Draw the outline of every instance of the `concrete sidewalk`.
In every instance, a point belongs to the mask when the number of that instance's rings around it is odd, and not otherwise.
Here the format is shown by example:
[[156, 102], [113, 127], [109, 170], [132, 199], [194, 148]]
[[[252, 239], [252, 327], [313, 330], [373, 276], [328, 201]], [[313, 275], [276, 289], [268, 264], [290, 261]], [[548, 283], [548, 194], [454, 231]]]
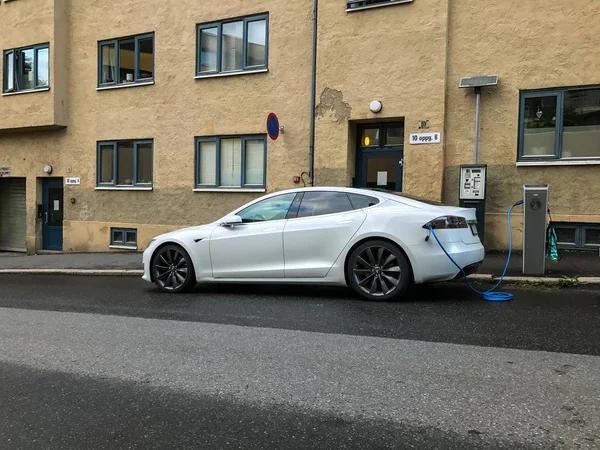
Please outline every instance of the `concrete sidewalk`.
[[[31, 256], [15, 253], [0, 253], [0, 274], [13, 273], [104, 275], [131, 275], [140, 276], [142, 272], [141, 253], [123, 253], [61, 253], [46, 255], [35, 255]], [[522, 253], [513, 253], [509, 267], [506, 274], [506, 281], [537, 281], [551, 283], [562, 277], [579, 278], [582, 283], [589, 283], [600, 284], [600, 258], [597, 253], [587, 252], [562, 252], [562, 261], [556, 262], [546, 259], [546, 275], [542, 277], [523, 276], [522, 271]], [[502, 273], [506, 262], [507, 252], [489, 252], [480, 270], [473, 278], [483, 280], [499, 277]]]

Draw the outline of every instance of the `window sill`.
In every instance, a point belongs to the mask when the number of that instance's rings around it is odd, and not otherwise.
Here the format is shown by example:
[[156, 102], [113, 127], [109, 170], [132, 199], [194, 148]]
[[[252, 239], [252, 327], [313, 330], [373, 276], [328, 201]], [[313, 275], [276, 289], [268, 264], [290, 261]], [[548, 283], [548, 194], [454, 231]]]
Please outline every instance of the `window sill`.
[[97, 87], [96, 90], [97, 91], [111, 90], [135, 87], [144, 86], [154, 85], [156, 83], [153, 81], [148, 81], [150, 82], [127, 83], [111, 86], [105, 86]]
[[48, 88], [43, 88], [28, 90], [21, 91], [15, 92], [11, 92], [3, 93], [2, 96], [9, 96], [25, 94], [29, 94], [41, 92], [46, 92], [50, 90], [49, 86]]
[[600, 165], [600, 159], [590, 159], [586, 160], [572, 159], [562, 159], [564, 160], [530, 161], [520, 161], [516, 163], [517, 168], [518, 167], [549, 166], [573, 166], [596, 165]]
[[109, 245], [109, 248], [114, 249], [119, 249], [126, 250], [137, 251], [137, 246], [133, 246], [117, 245]]
[[94, 189], [97, 191], [152, 191], [154, 187], [135, 187], [131, 186], [127, 187], [107, 187], [99, 186]]
[[346, 9], [347, 14], [348, 13], [370, 9], [389, 6], [405, 3], [410, 3], [414, 1], [412, 0], [398, 0], [396, 1], [387, 3], [368, 5], [362, 7], [354, 8], [350, 8]]
[[260, 69], [240, 71], [231, 72], [217, 73], [212, 73], [204, 75], [197, 75], [194, 77], [195, 79], [214, 78], [245, 75], [260, 73], [264, 73], [268, 72], [268, 68], [263, 68], [265, 69]]
[[262, 193], [266, 192], [266, 188], [195, 188], [192, 192], [219, 192], [224, 193], [222, 192], [239, 193]]

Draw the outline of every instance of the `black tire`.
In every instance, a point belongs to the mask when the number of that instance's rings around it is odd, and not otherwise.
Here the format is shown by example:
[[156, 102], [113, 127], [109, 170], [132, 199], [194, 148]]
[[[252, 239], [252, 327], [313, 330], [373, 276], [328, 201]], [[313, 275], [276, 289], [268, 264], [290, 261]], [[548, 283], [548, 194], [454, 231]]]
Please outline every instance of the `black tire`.
[[172, 293], [180, 293], [189, 291], [196, 283], [196, 277], [191, 258], [188, 254], [180, 245], [170, 244], [158, 249], [153, 256], [151, 263], [151, 268], [152, 278], [154, 282], [163, 292]]
[[352, 251], [347, 261], [346, 274], [350, 287], [364, 298], [373, 301], [388, 301], [397, 300], [404, 295], [412, 283], [412, 274], [410, 264], [404, 253], [395, 245], [383, 240], [373, 240], [362, 243]]

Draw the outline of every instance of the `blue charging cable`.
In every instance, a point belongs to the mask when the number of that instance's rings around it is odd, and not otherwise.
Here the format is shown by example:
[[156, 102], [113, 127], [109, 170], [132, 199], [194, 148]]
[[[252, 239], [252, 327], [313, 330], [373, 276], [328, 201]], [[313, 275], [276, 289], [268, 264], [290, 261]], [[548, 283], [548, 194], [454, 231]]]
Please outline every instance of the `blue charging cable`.
[[508, 212], [509, 251], [507, 259], [502, 275], [495, 286], [488, 290], [483, 292], [479, 291], [472, 286], [469, 281], [467, 275], [464, 271], [453, 259], [443, 246], [436, 234], [434, 228], [428, 227], [437, 242], [446, 255], [452, 262], [462, 273], [467, 284], [471, 290], [478, 294], [483, 296], [484, 300], [491, 301], [507, 301], [513, 299], [513, 294], [506, 292], [494, 292], [501, 284], [505, 276], [511, 258], [512, 250], [512, 240], [511, 217], [512, 210], [517, 206], [523, 204], [523, 200], [520, 200], [511, 207]]

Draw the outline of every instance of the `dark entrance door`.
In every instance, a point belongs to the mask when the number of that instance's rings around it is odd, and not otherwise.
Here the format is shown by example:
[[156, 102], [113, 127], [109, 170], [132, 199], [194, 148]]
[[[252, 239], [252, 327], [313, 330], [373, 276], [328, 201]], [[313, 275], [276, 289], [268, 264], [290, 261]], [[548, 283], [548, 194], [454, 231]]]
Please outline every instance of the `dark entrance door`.
[[64, 212], [63, 189], [63, 178], [48, 178], [43, 180], [43, 203], [42, 248], [45, 250], [51, 250], [62, 251], [63, 247], [63, 216]]
[[384, 124], [365, 125], [358, 128], [358, 141], [356, 168], [355, 185], [361, 187], [386, 189], [398, 192], [402, 192], [403, 164], [404, 134], [404, 123], [386, 123]]

